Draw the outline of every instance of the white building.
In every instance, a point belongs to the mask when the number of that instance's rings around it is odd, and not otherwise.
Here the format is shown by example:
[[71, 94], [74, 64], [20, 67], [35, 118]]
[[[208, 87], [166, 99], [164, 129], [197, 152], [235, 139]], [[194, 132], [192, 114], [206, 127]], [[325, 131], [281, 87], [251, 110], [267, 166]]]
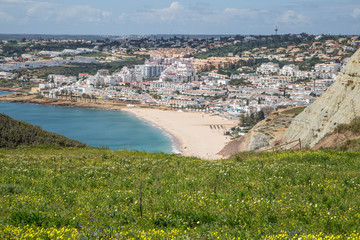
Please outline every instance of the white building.
[[169, 67], [165, 69], [162, 73], [160, 77], [160, 81], [169, 82], [177, 82], [175, 83], [190, 82], [197, 81], [197, 78], [196, 71], [193, 65], [188, 61], [183, 60], [181, 61], [177, 61]]
[[157, 78], [161, 76], [161, 74], [165, 69], [165, 67], [161, 65], [152, 65], [146, 64], [148, 65], [141, 65], [141, 70], [142, 76], [146, 79]]
[[0, 78], [2, 78], [9, 79], [13, 77], [13, 74], [9, 72], [0, 72]]
[[265, 63], [261, 64], [261, 66], [256, 69], [256, 73], [258, 74], [267, 75], [278, 73], [280, 69], [278, 64], [273, 63], [269, 62], [270, 63]]
[[77, 63], [83, 63], [92, 64], [97, 63], [97, 61], [95, 57], [86, 57], [76, 56], [72, 61], [72, 62]]
[[190, 90], [192, 89], [192, 85], [188, 84], [178, 84], [166, 82], [161, 82], [155, 81], [150, 83], [149, 90], [155, 91], [161, 89], [167, 89], [173, 91], [177, 91], [175, 90], [181, 91]]
[[43, 60], [41, 61], [36, 61], [18, 62], [10, 63], [0, 64], [0, 70], [7, 71], [15, 70], [25, 68], [23, 69], [32, 68], [37, 68], [55, 66], [60, 66], [67, 63], [67, 61], [63, 60]]
[[290, 64], [292, 65], [287, 65], [283, 66], [283, 68], [279, 71], [280, 75], [291, 76], [295, 76], [297, 71], [299, 71], [299, 67], [294, 65], [295, 64]]
[[315, 67], [315, 72], [330, 73], [338, 72], [341, 66], [340, 64], [330, 63], [332, 64], [316, 64]]
[[55, 84], [53, 83], [41, 83], [40, 85], [39, 83], [39, 88], [40, 90], [45, 89], [50, 89], [55, 87]]

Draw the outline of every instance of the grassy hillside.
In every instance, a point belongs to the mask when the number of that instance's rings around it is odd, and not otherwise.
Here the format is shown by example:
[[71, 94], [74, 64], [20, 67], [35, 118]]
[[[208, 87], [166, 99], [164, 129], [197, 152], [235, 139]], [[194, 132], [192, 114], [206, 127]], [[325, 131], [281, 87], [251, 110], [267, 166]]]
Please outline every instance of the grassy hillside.
[[61, 135], [42, 130], [40, 126], [35, 126], [25, 122], [15, 120], [8, 116], [4, 114], [0, 114], [0, 148], [12, 148], [20, 146], [41, 146], [56, 147], [84, 147], [87, 145], [80, 142], [73, 140], [67, 138]]
[[114, 238], [123, 239], [285, 239], [293, 238], [314, 239], [328, 236], [324, 239], [360, 239], [360, 200], [359, 196], [360, 182], [360, 153], [354, 152], [322, 151], [316, 152], [306, 151], [300, 152], [246, 153], [229, 160], [210, 161], [160, 154], [74, 148], [50, 150], [33, 148], [25, 149], [0, 150], [0, 239], [23, 237], [29, 239], [37, 237], [44, 239], [53, 239], [58, 237], [84, 239]]

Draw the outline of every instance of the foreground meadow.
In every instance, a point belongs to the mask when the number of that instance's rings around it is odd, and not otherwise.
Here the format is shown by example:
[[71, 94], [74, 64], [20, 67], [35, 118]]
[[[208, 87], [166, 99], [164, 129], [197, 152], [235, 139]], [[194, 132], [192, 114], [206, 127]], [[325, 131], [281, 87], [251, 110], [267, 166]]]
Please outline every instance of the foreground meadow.
[[245, 153], [229, 160], [211, 161], [180, 157], [172, 155], [91, 149], [34, 149], [0, 150], [0, 239], [38, 239], [192, 239], [299, 239], [360, 239], [360, 153], [329, 151], [310, 152]]

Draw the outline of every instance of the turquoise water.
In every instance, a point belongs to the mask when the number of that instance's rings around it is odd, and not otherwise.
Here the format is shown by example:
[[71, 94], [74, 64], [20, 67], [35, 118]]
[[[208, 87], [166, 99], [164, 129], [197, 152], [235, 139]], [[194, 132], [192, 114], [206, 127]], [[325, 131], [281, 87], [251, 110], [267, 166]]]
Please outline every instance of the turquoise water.
[[[36, 125], [41, 126], [43, 129], [63, 135], [69, 138], [78, 140], [92, 146], [101, 147], [107, 147], [113, 150], [123, 149], [154, 152], [160, 152], [171, 153], [173, 146], [170, 136], [156, 127], [147, 122], [141, 120], [130, 114], [118, 111], [78, 108], [51, 106], [23, 103], [12, 103], [0, 102], [0, 113], [3, 113], [15, 119], [24, 121]], [[0, 96], [7, 93], [0, 91]]]

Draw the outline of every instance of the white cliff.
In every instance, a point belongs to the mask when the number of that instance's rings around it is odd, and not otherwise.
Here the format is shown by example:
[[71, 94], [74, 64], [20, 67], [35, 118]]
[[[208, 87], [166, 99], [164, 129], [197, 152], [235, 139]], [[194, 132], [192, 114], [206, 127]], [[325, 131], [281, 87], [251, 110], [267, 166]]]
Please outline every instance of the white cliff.
[[289, 127], [282, 136], [282, 142], [289, 142], [300, 138], [303, 146], [313, 147], [318, 142], [326, 135], [333, 132], [335, 127], [339, 124], [348, 124], [356, 117], [360, 117], [360, 49], [352, 56], [350, 61], [342, 71], [337, 80], [319, 99], [308, 107], [294, 119]]

